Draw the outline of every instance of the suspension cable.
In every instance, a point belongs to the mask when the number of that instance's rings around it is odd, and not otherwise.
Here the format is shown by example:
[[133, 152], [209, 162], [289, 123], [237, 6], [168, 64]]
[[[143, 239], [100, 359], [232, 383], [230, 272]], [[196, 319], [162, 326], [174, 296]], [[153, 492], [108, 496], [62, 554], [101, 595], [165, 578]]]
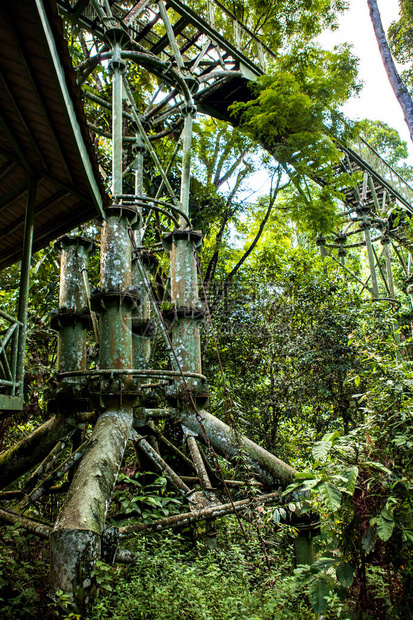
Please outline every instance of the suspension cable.
[[[243, 451], [238, 429], [237, 421], [234, 414], [235, 406], [229, 389], [228, 388], [217, 341], [206, 292], [205, 285], [202, 275], [200, 264], [198, 251], [194, 248], [194, 254], [202, 290], [207, 315], [213, 339], [218, 362], [222, 379], [224, 392], [226, 413], [229, 413], [239, 451], [242, 456]], [[254, 511], [255, 518], [254, 521], [258, 537], [266, 562], [268, 568], [270, 568], [270, 563], [265, 542], [261, 534], [257, 516]], [[247, 488], [247, 497], [254, 503], [255, 496], [248, 476], [243, 478]], [[245, 475], [245, 468], [242, 466], [243, 471], [242, 475]]]

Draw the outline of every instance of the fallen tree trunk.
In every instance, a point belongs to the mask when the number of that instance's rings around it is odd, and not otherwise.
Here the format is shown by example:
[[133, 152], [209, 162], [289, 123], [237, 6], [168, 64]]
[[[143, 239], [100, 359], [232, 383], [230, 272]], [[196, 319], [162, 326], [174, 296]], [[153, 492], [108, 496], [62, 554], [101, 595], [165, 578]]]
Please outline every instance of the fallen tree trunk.
[[22, 527], [29, 532], [38, 536], [45, 539], [48, 539], [52, 530], [52, 527], [41, 523], [39, 523], [25, 517], [22, 517], [18, 514], [0, 509], [0, 520], [5, 522], [11, 525], [16, 525], [21, 524]]
[[[286, 486], [292, 482], [296, 473], [295, 469], [282, 461], [240, 433], [236, 433], [232, 428], [203, 409], [200, 413], [203, 419], [202, 424], [211, 444], [218, 454], [230, 460], [244, 454], [248, 459], [252, 470], [262, 482], [270, 487], [279, 484]], [[197, 434], [200, 440], [206, 442], [200, 423], [193, 412], [181, 411], [176, 411], [175, 415], [184, 425]]]
[[234, 512], [234, 509], [244, 509], [255, 503], [271, 503], [279, 501], [280, 497], [279, 493], [274, 492], [269, 494], [258, 496], [255, 498], [242, 500], [231, 503], [217, 505], [204, 509], [176, 515], [157, 520], [151, 523], [139, 523], [126, 526], [119, 528], [119, 534], [121, 538], [126, 538], [131, 536], [136, 532], [143, 533], [149, 533], [158, 532], [166, 529], [185, 526], [203, 520], [212, 520]]
[[59, 440], [66, 436], [69, 431], [72, 427], [68, 420], [59, 416], [55, 416], [39, 427], [29, 435], [21, 440], [14, 446], [0, 455], [0, 489], [5, 488], [44, 459], [51, 451]]

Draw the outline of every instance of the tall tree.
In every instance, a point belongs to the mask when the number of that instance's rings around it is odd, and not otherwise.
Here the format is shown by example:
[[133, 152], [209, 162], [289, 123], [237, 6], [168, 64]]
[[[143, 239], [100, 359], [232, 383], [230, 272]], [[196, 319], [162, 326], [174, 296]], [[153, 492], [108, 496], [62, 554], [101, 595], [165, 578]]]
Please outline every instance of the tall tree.
[[413, 142], [413, 101], [406, 86], [400, 76], [395, 64], [386, 36], [383, 26], [379, 9], [377, 4], [377, 0], [367, 0], [369, 8], [372, 23], [375, 33], [383, 63], [395, 95], [403, 111], [405, 120], [410, 132], [410, 136]]

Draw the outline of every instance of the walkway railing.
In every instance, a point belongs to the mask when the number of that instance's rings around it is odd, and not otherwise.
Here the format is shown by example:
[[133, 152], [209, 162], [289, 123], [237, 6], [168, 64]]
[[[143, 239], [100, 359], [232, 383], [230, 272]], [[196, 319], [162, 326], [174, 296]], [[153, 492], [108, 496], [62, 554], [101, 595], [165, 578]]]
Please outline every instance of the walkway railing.
[[20, 384], [17, 378], [18, 358], [18, 351], [19, 331], [22, 326], [22, 323], [2, 310], [0, 310], [0, 389], [2, 393], [0, 395], [0, 409], [2, 405], [2, 397], [5, 395], [11, 397], [18, 395]]
[[374, 170], [410, 204], [413, 202], [413, 189], [407, 182], [389, 163], [384, 160], [370, 144], [360, 137], [357, 140], [353, 141], [346, 146], [351, 149]]

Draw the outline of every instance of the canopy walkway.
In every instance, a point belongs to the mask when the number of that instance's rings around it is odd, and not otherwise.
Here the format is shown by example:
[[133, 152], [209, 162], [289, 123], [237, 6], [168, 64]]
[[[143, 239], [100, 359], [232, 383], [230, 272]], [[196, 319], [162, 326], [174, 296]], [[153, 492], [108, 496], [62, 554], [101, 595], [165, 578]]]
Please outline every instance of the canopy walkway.
[[[247, 102], [253, 97], [248, 82], [255, 80], [268, 71], [276, 70], [277, 57], [253, 32], [217, 0], [207, 0], [196, 12], [180, 0], [172, 0], [166, 4], [167, 9], [164, 16], [158, 4], [149, 0], [125, 5], [119, 1], [111, 3], [112, 13], [130, 37], [134, 48], [142, 53], [137, 62], [166, 82], [170, 81], [170, 69], [181, 72], [188, 84], [198, 111], [234, 125], [236, 121], [230, 112], [230, 106], [236, 101]], [[335, 163], [336, 189], [341, 192], [345, 211], [349, 215], [343, 222], [343, 226], [330, 240], [330, 254], [338, 255], [341, 263], [348, 248], [366, 246], [363, 223], [360, 229], [361, 218], [370, 216], [373, 240], [389, 238], [397, 245], [401, 244], [409, 249], [410, 242], [404, 232], [406, 221], [412, 211], [413, 188], [364, 140], [359, 138], [351, 143], [337, 145], [342, 157]], [[91, 3], [58, 0], [59, 8], [66, 17], [74, 23], [81, 25], [105, 45], [104, 29]], [[174, 97], [159, 98], [156, 105], [142, 114], [154, 127], [168, 119], [174, 124], [179, 106], [184, 104], [177, 91]], [[374, 298], [389, 297], [389, 290], [393, 286], [385, 279], [382, 296], [375, 284], [370, 290]], [[407, 277], [410, 278], [409, 261], [407, 257], [401, 259]], [[395, 222], [395, 209], [408, 214]], [[376, 260], [370, 262], [372, 269], [377, 270]], [[314, 181], [323, 185], [323, 178], [319, 176]], [[395, 256], [398, 261], [401, 255], [398, 251]], [[373, 281], [377, 279], [374, 274], [369, 276]], [[324, 244], [321, 237], [320, 248]]]
[[[101, 216], [100, 287], [91, 294], [87, 273], [89, 258], [95, 248], [92, 239], [73, 234], [60, 237], [61, 267], [59, 306], [51, 320], [58, 339], [58, 364], [54, 394], [47, 403], [52, 418], [0, 457], [3, 488], [31, 472], [19, 487], [1, 493], [1, 501], [18, 503], [0, 511], [0, 520], [21, 525], [51, 542], [51, 586], [72, 596], [80, 606], [88, 606], [90, 573], [98, 556], [110, 561], [126, 556], [119, 548], [119, 540], [139, 531], [158, 531], [234, 512], [240, 520], [252, 500], [241, 496], [248, 484], [224, 478], [217, 455], [236, 463], [242, 456], [258, 490], [254, 502], [284, 503], [281, 492], [294, 478], [296, 470], [208, 412], [209, 389], [202, 373], [200, 324], [209, 314], [199, 301], [201, 232], [192, 229], [189, 210], [193, 122], [197, 111], [231, 122], [229, 105], [252, 98], [248, 84], [276, 64], [275, 54], [218, 2], [209, 2], [197, 13], [179, 0], [126, 2], [103, 0], [25, 0], [2, 11], [0, 106], [4, 132], [0, 140], [0, 207], [6, 216], [0, 227], [0, 267], [22, 258], [19, 310], [15, 329], [6, 328], [0, 350], [0, 407], [5, 411], [19, 410], [23, 401], [23, 367], [31, 254], [57, 236], [96, 216]], [[363, 141], [356, 145], [342, 145], [336, 170], [345, 207], [343, 227], [332, 240], [318, 239], [323, 256], [329, 253], [343, 265], [346, 248], [367, 247], [372, 296], [380, 298], [375, 266], [380, 262], [373, 244], [382, 239], [387, 262], [386, 297], [394, 301], [389, 244], [408, 244], [395, 207], [410, 215], [412, 188]], [[106, 528], [107, 511], [128, 441], [133, 443], [139, 462], [163, 474], [188, 504], [189, 512], [159, 520], [147, 527], [141, 522]], [[155, 215], [163, 218], [162, 247], [170, 257], [170, 309], [163, 311], [150, 283], [157, 261], [145, 238]], [[319, 530], [318, 515], [299, 511], [289, 516], [300, 531], [295, 543], [296, 563], [313, 561], [312, 539]], [[111, 141], [111, 201], [105, 194], [87, 129]], [[90, 47], [74, 73], [55, 7], [78, 34], [81, 30]], [[138, 107], [129, 68], [134, 64], [159, 78], [159, 86], [150, 102]], [[49, 493], [67, 493], [55, 524], [43, 522], [39, 500]], [[83, 114], [79, 85], [84, 85], [83, 98], [111, 115], [111, 131]], [[180, 138], [167, 166], [162, 166], [152, 142], [174, 134]], [[110, 98], [87, 87], [89, 77], [100, 66], [110, 71]], [[162, 179], [155, 197], [144, 194], [145, 153]], [[152, 368], [154, 349], [158, 338], [162, 338], [169, 370]], [[179, 430], [179, 447], [155, 424], [159, 418], [174, 423]], [[93, 334], [99, 347], [99, 367], [90, 367], [86, 344]], [[182, 161], [179, 194], [169, 175], [180, 148]], [[23, 516], [30, 506], [37, 519]], [[14, 322], [11, 316], [0, 312], [3, 321]], [[231, 487], [241, 494], [233, 501]]]

